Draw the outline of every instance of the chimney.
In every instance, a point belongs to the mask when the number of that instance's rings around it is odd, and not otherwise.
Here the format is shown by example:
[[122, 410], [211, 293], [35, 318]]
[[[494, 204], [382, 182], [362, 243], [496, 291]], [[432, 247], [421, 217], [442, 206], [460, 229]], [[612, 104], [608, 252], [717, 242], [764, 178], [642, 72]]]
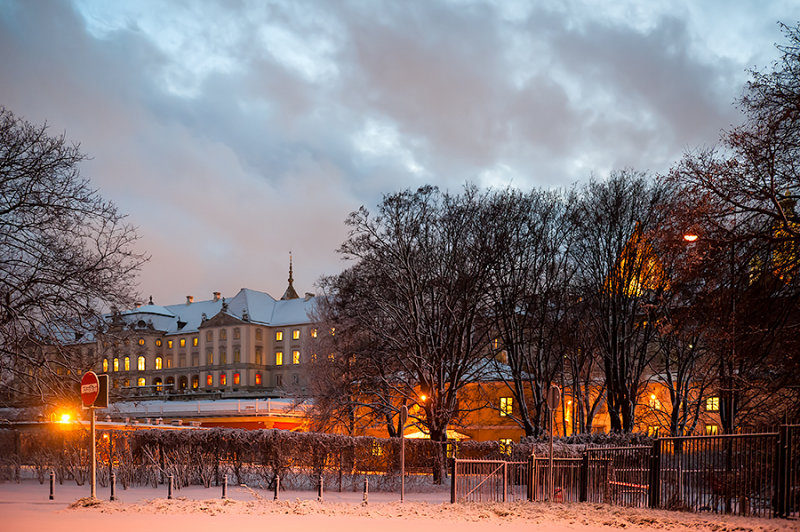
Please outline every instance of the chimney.
[[219, 301], [221, 297], [221, 293], [219, 292], [213, 292], [213, 301], [215, 302]]
[[308, 301], [312, 298], [316, 296], [315, 295], [314, 293], [306, 292], [305, 293], [304, 301]]
[[189, 295], [190, 296], [186, 296], [186, 304], [188, 305], [192, 303], [194, 299], [193, 296]]

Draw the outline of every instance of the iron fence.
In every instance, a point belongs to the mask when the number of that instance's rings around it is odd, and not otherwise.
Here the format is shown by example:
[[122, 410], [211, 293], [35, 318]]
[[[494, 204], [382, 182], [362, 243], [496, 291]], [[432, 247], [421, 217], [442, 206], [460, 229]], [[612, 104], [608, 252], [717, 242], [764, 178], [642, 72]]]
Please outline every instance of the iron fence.
[[452, 464], [451, 493], [451, 502], [507, 502], [527, 499], [528, 476], [528, 462], [512, 462], [491, 460], [453, 459]]

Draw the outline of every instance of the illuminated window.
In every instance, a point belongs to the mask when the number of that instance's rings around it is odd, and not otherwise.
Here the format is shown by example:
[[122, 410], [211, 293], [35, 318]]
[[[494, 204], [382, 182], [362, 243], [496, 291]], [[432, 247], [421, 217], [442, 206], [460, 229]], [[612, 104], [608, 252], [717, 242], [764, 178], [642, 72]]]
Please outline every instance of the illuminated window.
[[513, 397], [500, 397], [500, 416], [505, 417], [511, 415], [513, 411]]
[[213, 386], [213, 376], [210, 374], [208, 374], [206, 379], [206, 383], [208, 387]]
[[155, 358], [155, 369], [157, 370], [161, 370], [162, 368], [163, 360], [161, 356]]
[[661, 405], [662, 407], [660, 400], [657, 398], [655, 394], [651, 394], [649, 398], [649, 407], [655, 410], [661, 410]]
[[109, 363], [107, 358], [104, 358], [102, 362], [102, 371], [105, 372], [103, 373], [108, 372]]
[[212, 330], [208, 330], [206, 334], [207, 341], [213, 341], [213, 332]]
[[299, 329], [295, 329], [292, 333], [292, 339], [294, 340], [298, 340], [300, 337], [300, 331]]
[[214, 363], [214, 358], [213, 351], [209, 350], [208, 352], [207, 350], [207, 365], [213, 365]]
[[139, 338], [138, 341], [138, 345], [143, 346], [145, 345], [145, 340], [143, 338]]
[[224, 365], [227, 364], [227, 354], [225, 349], [221, 349], [220, 352], [220, 365]]
[[240, 361], [241, 356], [240, 355], [240, 349], [237, 345], [237, 347], [234, 347], [234, 358], [233, 362], [237, 365]]
[[282, 341], [283, 339], [283, 332], [281, 331], [276, 331], [275, 336], [275, 340], [278, 341]]
[[318, 333], [316, 328], [312, 328], [314, 329], [311, 329], [311, 337], [313, 338], [317, 338], [317, 335]]
[[234, 328], [233, 333], [233, 338], [236, 339], [240, 339], [240, 329], [238, 328]]
[[222, 340], [226, 340], [227, 338], [227, 333], [226, 329], [221, 329], [219, 332], [219, 339]]
[[138, 371], [145, 371], [146, 362], [145, 361], [145, 357], [140, 355], [137, 359], [137, 367]]
[[124, 371], [130, 371], [130, 359], [127, 355], [125, 358], [124, 356]]
[[167, 343], [167, 347], [168, 349], [172, 349], [173, 347], [173, 340], [168, 340]]
[[295, 349], [292, 353], [292, 363], [295, 364], [299, 364], [300, 362], [300, 351]]
[[335, 355], [336, 354], [332, 353], [328, 355], [328, 360], [331, 362], [335, 361]]
[[238, 373], [234, 373], [233, 378], [233, 384], [235, 385], [239, 385], [240, 383], [240, 374]]
[[513, 443], [511, 438], [503, 438], [499, 440], [499, 450], [501, 454], [511, 454], [512, 450], [512, 445]]
[[715, 412], [719, 411], [719, 397], [708, 397], [706, 401], [706, 410], [710, 412]]
[[162, 379], [160, 378], [154, 378], [153, 380], [153, 384], [156, 388], [156, 391], [160, 391], [159, 392], [163, 390]]
[[225, 386], [227, 383], [227, 381], [226, 374], [222, 373], [224, 374], [221, 374], [219, 380], [220, 380], [220, 384], [221, 386]]
[[332, 327], [330, 330], [330, 332], [331, 336], [335, 336], [335, 327]]
[[655, 425], [649, 425], [647, 431], [648, 436], [653, 437], [658, 437], [660, 427]]
[[123, 382], [123, 386], [126, 387], [130, 387], [130, 379], [124, 379]]
[[262, 378], [260, 373], [256, 373], [258, 374], [255, 374], [255, 384], [257, 385], [261, 385], [262, 381]]
[[278, 351], [275, 355], [275, 365], [282, 365], [283, 363], [283, 355], [282, 351]]
[[181, 347], [185, 347], [186, 343], [186, 339], [185, 338], [181, 338], [179, 341], [180, 348]]
[[256, 347], [255, 352], [255, 364], [260, 365], [261, 365], [263, 361], [263, 357], [262, 350], [260, 347]]
[[113, 371], [115, 372], [119, 371], [119, 359], [115, 357], [113, 360]]
[[199, 338], [197, 337], [193, 337], [192, 340], [192, 346], [197, 347], [199, 342]]
[[196, 391], [199, 387], [199, 376], [195, 375], [196, 376], [192, 376], [191, 384], [191, 388]]
[[162, 340], [160, 339], [156, 339], [155, 342], [156, 347], [161, 347], [162, 345]]
[[496, 350], [499, 346], [499, 340], [498, 338], [494, 338], [492, 341], [492, 348]]
[[317, 358], [317, 354], [316, 353], [312, 353], [311, 358], [311, 362], [316, 362]]
[[708, 424], [706, 425], [705, 426], [705, 431], [706, 435], [718, 435], [719, 433], [719, 429], [718, 425], [714, 424]]
[[137, 384], [140, 388], [141, 387], [145, 386], [145, 382], [146, 382], [144, 377], [140, 377], [139, 379], [138, 377]]
[[381, 444], [376, 440], [372, 440], [372, 445], [371, 454], [374, 456], [382, 456], [383, 454], [383, 448]]
[[167, 357], [166, 360], [166, 367], [167, 369], [171, 369], [172, 367], [172, 359], [171, 357]]

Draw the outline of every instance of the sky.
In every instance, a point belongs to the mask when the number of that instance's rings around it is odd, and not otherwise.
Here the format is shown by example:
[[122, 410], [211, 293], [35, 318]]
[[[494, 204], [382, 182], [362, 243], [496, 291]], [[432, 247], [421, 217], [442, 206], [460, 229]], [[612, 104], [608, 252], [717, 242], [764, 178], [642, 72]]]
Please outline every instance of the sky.
[[734, 103], [748, 81], [748, 69], [767, 70], [779, 54], [774, 45], [783, 39], [777, 22], [797, 23], [799, 0], [681, 0], [667, 1], [563, 0], [551, 1], [479, 0], [330, 1], [208, 0], [0, 0], [0, 105], [35, 124], [47, 123], [52, 134], [64, 134], [89, 156], [80, 171], [139, 228], [138, 250], [151, 256], [140, 275], [140, 297], [163, 305], [211, 298], [215, 290], [230, 298], [242, 287], [265, 291], [278, 298], [286, 288], [291, 251], [297, 292], [314, 292], [316, 280], [347, 267], [336, 250], [347, 237], [346, 216], [363, 205], [373, 210], [385, 194], [429, 184], [455, 192], [467, 182], [483, 187], [558, 188], [627, 167], [656, 174], [666, 172], [685, 152], [717, 144], [720, 134], [743, 120]]

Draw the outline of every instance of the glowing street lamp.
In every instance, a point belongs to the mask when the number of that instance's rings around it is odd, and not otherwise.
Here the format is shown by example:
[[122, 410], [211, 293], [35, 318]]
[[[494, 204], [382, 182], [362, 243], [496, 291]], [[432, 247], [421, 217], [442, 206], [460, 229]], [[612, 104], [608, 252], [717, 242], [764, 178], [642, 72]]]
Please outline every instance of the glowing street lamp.
[[691, 233], [687, 233], [683, 235], [683, 239], [687, 242], [691, 243], [697, 241], [698, 239], [699, 238], [697, 234]]

